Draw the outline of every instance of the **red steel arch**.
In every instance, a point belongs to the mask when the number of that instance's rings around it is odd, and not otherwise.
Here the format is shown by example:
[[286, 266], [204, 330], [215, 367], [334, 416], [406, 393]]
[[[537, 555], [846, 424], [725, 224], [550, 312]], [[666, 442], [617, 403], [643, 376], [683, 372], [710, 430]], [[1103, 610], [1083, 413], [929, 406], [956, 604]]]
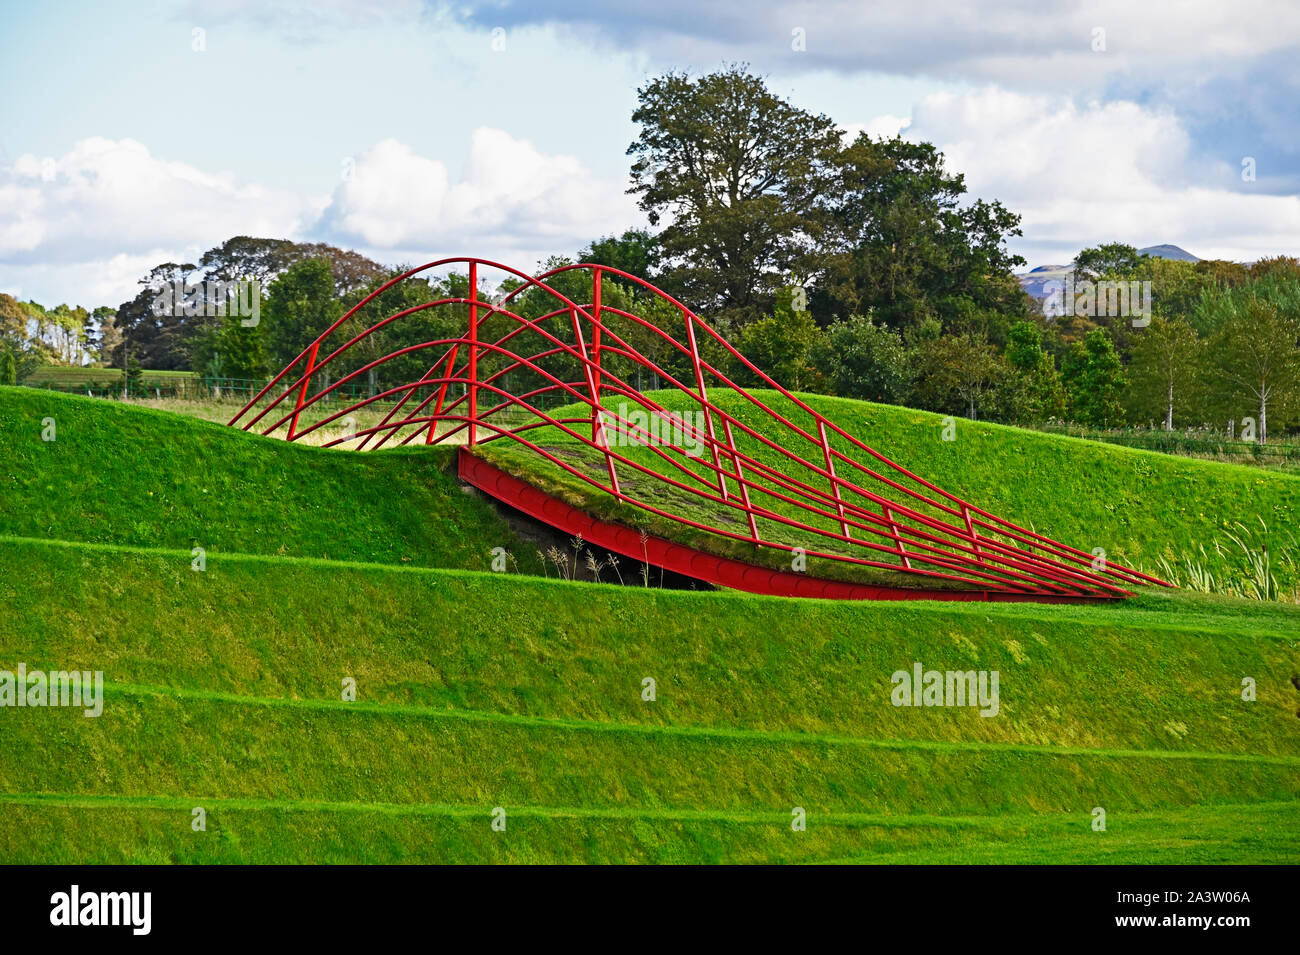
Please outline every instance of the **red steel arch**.
[[[840, 597], [1074, 601], [1122, 598], [1138, 583], [1169, 585], [1141, 572], [1103, 561], [976, 507], [907, 470], [841, 428], [762, 372], [686, 306], [644, 280], [612, 267], [590, 264], [565, 265], [535, 277], [487, 259], [444, 258], [402, 273], [371, 293], [328, 327], [231, 419], [231, 425], [297, 440], [362, 411], [379, 415], [377, 422], [323, 443], [377, 449], [390, 442], [460, 443], [460, 475], [483, 490], [569, 533], [585, 527], [586, 539], [599, 546], [727, 586], [759, 592]], [[640, 533], [634, 547], [624, 526], [589, 517], [482, 458], [480, 449], [503, 438], [529, 449], [551, 465], [644, 514], [680, 525], [702, 539], [745, 545], [752, 558], [737, 560]], [[352, 333], [366, 307], [398, 284], [456, 267], [468, 270], [467, 295], [444, 297], [398, 310]], [[466, 316], [459, 333], [384, 351], [382, 331], [400, 321], [451, 309]], [[381, 367], [409, 356], [431, 360], [425, 373], [334, 410], [340, 396]], [[760, 565], [762, 552], [798, 554], [874, 576], [874, 580], [823, 580]], [[498, 302], [481, 297], [479, 279], [484, 268], [496, 269], [518, 284]], [[766, 400], [735, 383], [717, 364], [740, 366], [778, 397]], [[601, 295], [608, 279], [637, 294], [612, 297], [640, 304], [640, 315]], [[530, 319], [517, 306], [540, 298], [555, 306]], [[648, 372], [665, 390], [642, 391], [627, 379]], [[575, 301], [554, 286], [573, 286], [578, 276], [588, 301]], [[553, 417], [544, 405], [559, 400], [570, 410]], [[531, 387], [510, 388], [522, 376]]]

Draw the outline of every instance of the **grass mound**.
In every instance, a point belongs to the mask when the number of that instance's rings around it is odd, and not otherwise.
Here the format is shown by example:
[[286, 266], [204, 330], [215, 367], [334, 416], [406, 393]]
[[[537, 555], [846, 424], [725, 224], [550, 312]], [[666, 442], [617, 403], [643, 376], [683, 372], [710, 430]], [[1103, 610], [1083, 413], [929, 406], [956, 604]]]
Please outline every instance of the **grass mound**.
[[[588, 584], [478, 571], [508, 528], [446, 473], [447, 453], [425, 448], [361, 455], [292, 446], [169, 414], [39, 392], [0, 388], [0, 439], [12, 463], [0, 485], [0, 671], [102, 670], [103, 714], [89, 719], [76, 707], [0, 708], [0, 862], [741, 862], [1297, 862], [1300, 851], [1300, 607], [1188, 593], [1147, 592], [1121, 604], [1082, 606], [828, 602]], [[902, 707], [892, 704], [893, 675], [921, 663], [926, 669], [999, 672], [998, 715], [985, 717], [973, 706]], [[1014, 451], [1017, 437], [967, 424], [964, 473]], [[1292, 488], [1280, 483], [1252, 499], [1269, 508], [1285, 505]], [[877, 424], [927, 428], [892, 409]], [[192, 542], [210, 547], [204, 571], [191, 566]], [[55, 418], [55, 441], [40, 441], [43, 418]], [[1106, 831], [1093, 830], [1094, 809], [1106, 810]], [[206, 812], [206, 830], [193, 829], [194, 808]], [[495, 809], [505, 810], [506, 830], [491, 827]], [[1071, 519], [1060, 501], [1051, 520]]]
[[[1089, 553], [1101, 547], [1109, 559], [1192, 588], [1253, 596], [1256, 589], [1300, 603], [1300, 476], [1231, 464], [1177, 457], [1065, 436], [957, 419], [954, 440], [943, 440], [944, 418], [927, 412], [815, 395], [800, 395], [807, 404], [902, 467], [985, 510]], [[612, 497], [506, 438], [482, 447], [481, 454], [502, 467], [586, 510], [721, 554], [788, 565], [790, 555], [719, 538], [618, 503]], [[742, 513], [673, 488], [624, 466], [620, 477], [625, 489], [662, 508], [747, 533]], [[551, 449], [584, 472], [607, 481], [603, 456], [553, 427], [530, 431], [530, 439]], [[766, 415], [732, 391], [714, 390], [709, 398], [758, 432], [772, 437], [775, 433]], [[827, 542], [760, 518], [760, 533], [773, 539], [810, 548]], [[754, 393], [801, 428], [815, 431], [811, 417], [774, 392]], [[737, 449], [773, 467], [791, 468], [778, 453], [747, 436], [737, 437]], [[635, 446], [616, 449], [654, 472], [682, 477], [650, 449]], [[880, 580], [830, 561], [809, 561], [809, 573]], [[697, 406], [678, 392], [657, 392], [652, 396], [672, 412], [690, 412]], [[843, 438], [834, 437], [834, 448], [862, 459]], [[787, 512], [770, 497], [754, 493], [755, 502]], [[814, 519], [814, 524], [831, 530], [834, 521]], [[576, 406], [555, 416], [580, 415]]]
[[[116, 402], [24, 388], [0, 388], [0, 444], [5, 450], [6, 467], [0, 478], [0, 534], [91, 542], [252, 553], [487, 570], [495, 545], [513, 552], [525, 570], [538, 563], [484, 501], [462, 494], [452, 471], [454, 449], [412, 448], [366, 456], [287, 444], [208, 422]], [[46, 419], [53, 419], [53, 441], [42, 440]]]

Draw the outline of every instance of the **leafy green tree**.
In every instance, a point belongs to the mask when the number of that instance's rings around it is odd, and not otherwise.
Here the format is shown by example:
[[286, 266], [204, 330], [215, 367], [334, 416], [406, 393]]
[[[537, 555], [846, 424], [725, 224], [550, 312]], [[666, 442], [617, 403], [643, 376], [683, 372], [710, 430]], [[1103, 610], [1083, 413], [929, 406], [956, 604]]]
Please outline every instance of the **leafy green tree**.
[[1031, 321], [1022, 321], [1012, 325], [1009, 330], [1005, 355], [1010, 371], [1005, 383], [999, 404], [999, 416], [1014, 422], [1037, 422], [1053, 418], [1065, 418], [1067, 404], [1063, 383], [1052, 356], [1043, 346], [1041, 326]]
[[120, 341], [108, 357], [114, 366], [125, 369], [129, 353], [145, 366], [155, 370], [177, 370], [190, 368], [192, 338], [211, 323], [205, 316], [178, 314], [173, 300], [159, 297], [177, 281], [195, 274], [196, 267], [192, 264], [164, 263], [151, 270], [140, 282], [141, 289], [132, 300], [121, 304], [117, 309], [115, 326], [121, 333]]
[[143, 386], [142, 381], [143, 369], [133, 352], [128, 351], [124, 371], [124, 393], [128, 396], [139, 396], [143, 394]]
[[[598, 264], [613, 267], [648, 281], [652, 279], [658, 262], [659, 246], [657, 238], [645, 230], [629, 229], [620, 236], [610, 236], [596, 240], [578, 253], [578, 262]], [[624, 280], [612, 275], [611, 280], [620, 285]]]
[[27, 313], [22, 304], [16, 300], [13, 296], [6, 293], [0, 293], [0, 339], [16, 347], [27, 341], [26, 325], [28, 317]]
[[1132, 417], [1143, 421], [1153, 412], [1159, 413], [1165, 430], [1173, 430], [1176, 414], [1186, 408], [1196, 389], [1201, 365], [1201, 342], [1195, 331], [1184, 319], [1154, 318], [1150, 326], [1135, 337], [1129, 366], [1130, 388], [1129, 410]]
[[29, 323], [31, 316], [28, 303], [19, 302], [11, 295], [0, 293], [0, 353], [12, 357], [15, 367], [15, 383], [24, 381], [43, 364], [47, 363], [55, 357], [52, 349], [39, 338], [29, 335]]
[[12, 351], [6, 349], [0, 352], [0, 385], [15, 385], [18, 383], [17, 374], [17, 364]]
[[940, 331], [937, 319], [928, 319], [913, 337], [912, 359], [916, 370], [916, 382], [912, 396], [920, 406], [929, 410], [962, 414], [973, 420], [977, 419], [986, 399], [997, 389], [1007, 374], [1007, 364], [999, 351], [980, 333], [947, 334]]
[[1252, 280], [1271, 279], [1291, 284], [1292, 288], [1300, 287], [1300, 258], [1279, 255], [1258, 260], [1249, 267], [1249, 272]]
[[1132, 276], [1142, 268], [1148, 257], [1138, 252], [1135, 247], [1121, 243], [1109, 243], [1082, 250], [1076, 257], [1074, 263], [1076, 273], [1082, 278], [1092, 281], [1096, 281], [1103, 278], [1116, 278]]
[[31, 301], [27, 306], [31, 317], [36, 321], [38, 337], [49, 346], [58, 362], [62, 364], [79, 364], [84, 350], [84, 330], [89, 314], [84, 307], [62, 304], [48, 310]]
[[862, 316], [855, 316], [835, 322], [825, 329], [812, 350], [811, 361], [831, 394], [881, 403], [902, 404], [912, 387], [912, 376], [907, 351], [901, 336], [895, 331]]
[[[809, 354], [818, 336], [818, 329], [809, 312], [792, 308], [793, 290], [785, 289], [778, 292], [776, 307], [772, 315], [751, 323], [741, 329], [736, 347], [747, 359], [778, 383], [792, 390], [802, 390], [812, 381], [812, 370], [809, 364]], [[736, 368], [733, 379], [741, 383], [757, 384], [757, 377], [742, 366]]]
[[817, 270], [816, 244], [825, 228], [833, 162], [839, 149], [840, 131], [829, 117], [805, 112], [769, 91], [762, 80], [738, 65], [694, 79], [683, 73], [669, 73], [654, 79], [638, 90], [638, 106], [632, 117], [641, 130], [627, 152], [633, 157], [631, 189], [653, 225], [668, 222], [657, 236], [666, 265], [662, 279], [666, 287], [698, 311], [743, 324], [757, 319], [772, 306], [776, 290], [792, 279], [803, 284]]
[[1205, 277], [1207, 286], [1221, 288], [1235, 288], [1248, 282], [1250, 278], [1250, 271], [1244, 264], [1222, 260], [1204, 260], [1194, 264], [1198, 273]]
[[[428, 344], [464, 336], [468, 327], [468, 305], [450, 305], [432, 309], [418, 307], [442, 298], [468, 298], [468, 276], [456, 275], [439, 282], [422, 275], [407, 279], [380, 293], [364, 306], [335, 333], [341, 343], [362, 333], [384, 319], [402, 313], [406, 314], [362, 339], [342, 359], [339, 369], [340, 374], [359, 369], [379, 359], [396, 354], [352, 381], [364, 385], [369, 396], [423, 378], [450, 346], [446, 344]], [[409, 270], [405, 265], [376, 276], [369, 285], [347, 296], [342, 308], [349, 309], [393, 278]], [[480, 338], [493, 338], [486, 309], [480, 309]], [[485, 352], [478, 361], [480, 374], [492, 367], [496, 357]], [[412, 397], [427, 397], [427, 389]], [[468, 356], [461, 354], [458, 361], [464, 362]]]
[[108, 306], [99, 306], [90, 313], [84, 327], [84, 338], [87, 355], [94, 361], [101, 364], [111, 361], [111, 354], [120, 341], [121, 336], [116, 326], [116, 310]]
[[1180, 320], [1188, 321], [1204, 289], [1212, 286], [1213, 282], [1204, 273], [1197, 270], [1195, 263], [1185, 261], [1150, 257], [1143, 262], [1139, 270], [1139, 277], [1151, 281], [1153, 315], [1168, 320]]
[[[1127, 357], [1136, 331], [1133, 322], [1144, 299], [1142, 295], [1143, 286], [1139, 283], [1137, 298], [1133, 297], [1133, 282], [1150, 282], [1152, 314], [1162, 303], [1157, 303], [1156, 292], [1163, 289], [1154, 276], [1164, 277], [1170, 270], [1162, 265], [1170, 260], [1155, 259], [1139, 252], [1133, 246], [1122, 243], [1109, 243], [1083, 250], [1075, 257], [1074, 272], [1080, 283], [1121, 283], [1129, 305], [1124, 314], [1111, 313], [1112, 297], [1118, 290], [1075, 285], [1075, 300], [1067, 304], [1067, 313], [1061, 323], [1066, 339], [1072, 343], [1082, 341], [1088, 332], [1098, 327], [1107, 329], [1122, 361]], [[1190, 266], [1190, 262], [1169, 262], [1174, 266]], [[1077, 314], [1081, 306], [1088, 314]]]
[[1072, 415], [1078, 422], [1104, 428], [1116, 426], [1123, 420], [1122, 396], [1127, 383], [1121, 361], [1109, 332], [1104, 328], [1097, 328], [1088, 332], [1083, 341], [1075, 344], [1068, 353], [1062, 370], [1068, 393]]
[[1209, 344], [1210, 366], [1220, 386], [1223, 399], [1230, 407], [1240, 407], [1243, 401], [1251, 402], [1258, 415], [1256, 430], [1258, 443], [1267, 443], [1269, 413], [1279, 417], [1295, 409], [1300, 402], [1300, 315], [1285, 312], [1274, 302], [1258, 296], [1251, 296], [1221, 325]]
[[1025, 372], [1034, 370], [1038, 365], [1041, 357], [1044, 353], [1041, 328], [1033, 322], [1024, 321], [1015, 324], [1009, 329], [1005, 355], [1012, 367]]
[[964, 202], [966, 189], [962, 175], [947, 172], [943, 156], [932, 144], [907, 142], [901, 138], [874, 140], [863, 134], [835, 157], [836, 180], [831, 210], [833, 229], [824, 245], [826, 268], [813, 302], [816, 311], [823, 299], [830, 312], [842, 315], [871, 313], [890, 327], [905, 330], [933, 315], [940, 318], [944, 331], [973, 332], [959, 320], [965, 311], [989, 311], [1012, 317], [1027, 316], [1028, 300], [1011, 270], [1025, 261], [1006, 252], [1006, 237], [1020, 234], [1018, 217], [995, 202]]
[[194, 370], [206, 376], [254, 380], [259, 380], [267, 376], [271, 362], [266, 349], [265, 330], [262, 324], [245, 326], [243, 317], [237, 314], [228, 314], [219, 320], [220, 323], [201, 335], [194, 346], [192, 363]]
[[266, 325], [266, 338], [273, 364], [281, 369], [294, 360], [327, 328], [343, 313], [337, 296], [335, 282], [329, 262], [323, 259], [311, 259], [294, 264], [270, 285], [268, 296], [262, 308], [261, 322]]

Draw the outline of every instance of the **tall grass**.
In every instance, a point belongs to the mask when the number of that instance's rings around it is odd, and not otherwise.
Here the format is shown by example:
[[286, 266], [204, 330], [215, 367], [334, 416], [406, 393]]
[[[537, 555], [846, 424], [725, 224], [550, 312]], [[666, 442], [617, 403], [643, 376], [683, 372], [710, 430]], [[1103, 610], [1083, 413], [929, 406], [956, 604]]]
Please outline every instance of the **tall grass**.
[[[1259, 528], [1236, 521], [1213, 541], [1212, 548], [1218, 559], [1219, 572], [1217, 576], [1210, 569], [1211, 561], [1203, 543], [1198, 548], [1200, 559], [1185, 554], [1178, 560], [1163, 555], [1157, 558], [1155, 570], [1166, 580], [1198, 592], [1228, 595], [1263, 601], [1280, 601], [1300, 604], [1300, 586], [1296, 574], [1300, 560], [1300, 542], [1294, 532], [1272, 533], [1263, 518], [1256, 516]], [[1286, 578], [1293, 581], [1289, 589], [1280, 586], [1274, 568], [1280, 565], [1287, 570]]]

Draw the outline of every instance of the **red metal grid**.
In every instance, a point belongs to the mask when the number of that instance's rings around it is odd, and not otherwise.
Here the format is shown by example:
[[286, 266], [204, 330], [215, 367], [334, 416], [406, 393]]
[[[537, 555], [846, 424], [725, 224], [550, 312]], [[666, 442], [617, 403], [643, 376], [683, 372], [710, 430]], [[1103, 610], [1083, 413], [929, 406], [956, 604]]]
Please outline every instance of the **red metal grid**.
[[[331, 325], [231, 419], [231, 424], [269, 434], [284, 426], [295, 441], [364, 408], [387, 409], [378, 424], [326, 442], [380, 448], [401, 433], [399, 444], [461, 442], [461, 475], [487, 492], [564, 530], [595, 520], [542, 493], [476, 457], [474, 449], [503, 438], [519, 443], [565, 472], [654, 518], [767, 549], [897, 572], [899, 588], [833, 582], [716, 557], [656, 538], [660, 565], [729, 587], [765, 593], [853, 598], [1030, 599], [1054, 602], [1122, 598], [1134, 584], [1166, 582], [1111, 562], [1095, 566], [1093, 556], [996, 516], [935, 486], [843, 430], [758, 369], [693, 312], [651, 284], [620, 270], [593, 264], [566, 265], [536, 277], [487, 260], [448, 257], [408, 271], [374, 291]], [[342, 342], [336, 332], [382, 293], [402, 282], [460, 266], [469, 272], [468, 296], [440, 298], [387, 315]], [[365, 341], [383, 329], [426, 309], [462, 308], [467, 316], [463, 333], [396, 349], [349, 370]], [[413, 353], [434, 357], [424, 375], [332, 411], [339, 390], [386, 363]], [[812, 422], [809, 430], [738, 384], [704, 356], [701, 339], [711, 352], [740, 365]], [[613, 364], [649, 372], [698, 411], [704, 427], [693, 425], [615, 372]], [[602, 282], [609, 275], [681, 322], [682, 332], [602, 301]], [[603, 548], [640, 559], [640, 534], [605, 522], [593, 522], [582, 536]], [[687, 358], [691, 372], [683, 382], [617, 332], [615, 326], [648, 334], [651, 342]], [[597, 472], [571, 464], [556, 446], [533, 441], [531, 432], [544, 427], [593, 452], [605, 465]], [[501, 302], [481, 298], [478, 279], [482, 268], [496, 269], [520, 282]], [[554, 310], [534, 319], [521, 316], [509, 307], [520, 295], [533, 290], [554, 300]], [[547, 282], [574, 271], [587, 274], [588, 302], [574, 302]], [[758, 427], [711, 399], [709, 387], [725, 389], [757, 412]], [[553, 418], [538, 402], [553, 395], [584, 410], [576, 417]], [[619, 474], [675, 492], [677, 499], [627, 490]], [[479, 334], [485, 320], [504, 316], [509, 330], [492, 340]], [[640, 425], [651, 420], [678, 428], [676, 441], [665, 441]], [[709, 523], [699, 519], [703, 502], [740, 520]], [[619, 450], [629, 442], [655, 455], [654, 467]], [[536, 387], [511, 390], [512, 372], [525, 373]], [[521, 423], [501, 418], [505, 410], [525, 412]], [[638, 540], [632, 554], [625, 548], [628, 533]], [[617, 410], [601, 401], [619, 397]], [[698, 506], [681, 506], [682, 494]], [[737, 446], [738, 434], [753, 451]]]

